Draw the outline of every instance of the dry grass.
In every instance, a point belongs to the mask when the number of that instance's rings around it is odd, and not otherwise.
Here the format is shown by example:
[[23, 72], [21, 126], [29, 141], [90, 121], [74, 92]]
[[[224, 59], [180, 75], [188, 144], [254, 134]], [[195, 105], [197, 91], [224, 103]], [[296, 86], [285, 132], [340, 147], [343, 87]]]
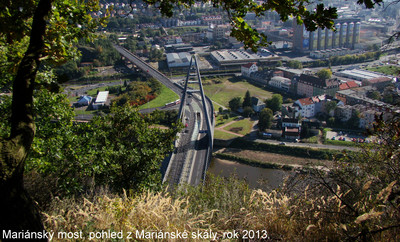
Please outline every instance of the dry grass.
[[[287, 196], [275, 191], [269, 193], [259, 190], [253, 190], [248, 195], [242, 195], [243, 189], [233, 189], [227, 184], [218, 187], [227, 187], [221, 191], [212, 191], [218, 199], [227, 199], [224, 204], [219, 201], [210, 202], [210, 198], [201, 194], [187, 194], [187, 196], [173, 195], [166, 192], [147, 192], [135, 197], [130, 197], [125, 194], [118, 196], [104, 194], [90, 199], [84, 198], [80, 200], [68, 199], [54, 199], [52, 207], [44, 214], [46, 231], [53, 231], [56, 235], [60, 232], [70, 232], [75, 233], [82, 231], [83, 237], [76, 240], [87, 240], [95, 232], [107, 231], [122, 232], [124, 240], [130, 235], [132, 239], [141, 241], [148, 240], [136, 236], [136, 231], [155, 232], [188, 232], [188, 239], [174, 239], [178, 241], [197, 241], [192, 233], [211, 231], [216, 234], [216, 240], [227, 240], [223, 233], [236, 231], [240, 238], [246, 235], [246, 230], [259, 231], [259, 237], [255, 240], [262, 240], [261, 236], [267, 235], [270, 240], [297, 241], [337, 241], [350, 240], [358, 235], [366, 222], [371, 223], [381, 224], [382, 212], [366, 209], [360, 209], [366, 213], [357, 217], [346, 218], [348, 210], [342, 199], [348, 196], [348, 192], [342, 191], [340, 187], [335, 188], [336, 195], [326, 196], [315, 196], [308, 187], [297, 196]], [[378, 241], [385, 241], [389, 239], [399, 240], [396, 230], [373, 238]], [[237, 209], [232, 209], [229, 198], [234, 198], [237, 194], [242, 197], [231, 202], [242, 205]], [[101, 238], [92, 241], [110, 241], [105, 233]], [[393, 186], [381, 192], [383, 198]], [[207, 241], [213, 240], [208, 237], [200, 240]], [[214, 208], [208, 207], [205, 203], [212, 204]], [[167, 237], [159, 240], [170, 241]], [[55, 236], [56, 241], [62, 240]], [[360, 201], [359, 206], [365, 202]]]

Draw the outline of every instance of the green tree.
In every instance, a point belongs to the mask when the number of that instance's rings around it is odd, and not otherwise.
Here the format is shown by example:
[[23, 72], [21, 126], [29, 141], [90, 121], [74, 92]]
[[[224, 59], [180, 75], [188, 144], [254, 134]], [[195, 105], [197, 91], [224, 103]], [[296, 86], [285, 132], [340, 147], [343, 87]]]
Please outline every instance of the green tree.
[[260, 112], [259, 117], [258, 127], [261, 132], [265, 130], [266, 129], [271, 127], [273, 118], [273, 114], [272, 110], [268, 108], [265, 108]]
[[245, 117], [249, 117], [254, 114], [254, 111], [252, 107], [246, 106], [245, 108], [244, 106], [243, 112], [243, 116]]
[[10, 124], [10, 132], [8, 138], [0, 138], [0, 192], [2, 196], [0, 204], [0, 228], [7, 230], [18, 231], [22, 230], [43, 231], [43, 226], [38, 212], [23, 185], [23, 177], [25, 162], [36, 132], [34, 119], [33, 100], [33, 95], [35, 87], [35, 80], [40, 66], [44, 60], [48, 63], [59, 63], [78, 55], [72, 43], [76, 43], [79, 38], [86, 36], [93, 32], [102, 19], [93, 19], [87, 13], [98, 8], [97, 2], [91, 1], [83, 3], [64, 1], [40, 0], [38, 1], [1, 1], [0, 6], [0, 20], [2, 24], [0, 32], [0, 45], [11, 49], [23, 43], [30, 43], [22, 49], [23, 53], [7, 52], [12, 58], [9, 66], [15, 66], [16, 74], [12, 73], [13, 82], [12, 91], [13, 90]]
[[247, 93], [246, 91], [245, 96], [242, 104], [243, 108], [247, 107], [251, 107], [252, 105], [250, 92], [247, 89]]
[[[35, 128], [33, 108], [33, 92], [35, 88], [35, 78], [40, 66], [44, 60], [54, 63], [61, 63], [78, 55], [74, 44], [81, 38], [86, 37], [98, 27], [105, 20], [100, 18], [92, 18], [88, 12], [99, 10], [98, 0], [78, 1], [59, 1], [53, 0], [19, 1], [4, 0], [0, 2], [0, 46], [14, 45], [6, 48], [7, 54], [11, 53], [14, 57], [8, 66], [18, 67], [15, 76], [11, 74], [5, 75], [9, 79], [0, 81], [4, 84], [10, 84], [12, 79], [13, 91], [11, 114], [10, 133], [9, 138], [2, 138], [0, 144], [0, 192], [2, 196], [0, 207], [0, 227], [6, 230], [10, 229], [13, 231], [28, 230], [31, 232], [44, 230], [39, 215], [23, 186], [23, 179], [24, 163], [35, 135]], [[255, 52], [260, 44], [266, 43], [266, 36], [260, 34], [247, 23], [243, 19], [249, 11], [261, 17], [267, 10], [275, 10], [280, 16], [281, 20], [286, 21], [290, 16], [294, 16], [298, 24], [304, 23], [309, 31], [316, 30], [318, 26], [332, 28], [334, 23], [332, 19], [337, 17], [336, 9], [331, 7], [325, 8], [323, 4], [318, 4], [314, 10], [310, 12], [303, 6], [307, 1], [276, 3], [267, 2], [260, 5], [256, 2], [248, 1], [241, 4], [225, 0], [217, 0], [213, 2], [213, 7], [220, 7], [229, 12], [230, 21], [233, 27], [231, 35], [244, 43], [246, 48], [250, 48]], [[172, 1], [146, 0], [147, 3], [156, 5], [165, 16], [172, 16], [175, 5], [192, 5], [194, 1]], [[365, 0], [358, 3], [364, 3], [367, 7], [372, 8], [375, 2], [381, 2], [381, 0]], [[16, 51], [18, 45], [23, 46], [22, 50]]]
[[325, 107], [326, 113], [330, 114], [330, 112], [336, 109], [337, 105], [338, 104], [334, 101], [328, 101], [325, 105]]
[[333, 127], [334, 126], [336, 121], [335, 117], [329, 117], [327, 121], [327, 125], [330, 127]]
[[271, 98], [266, 100], [266, 106], [274, 112], [279, 111], [281, 110], [283, 101], [283, 97], [279, 94], [273, 94]]
[[287, 66], [291, 68], [298, 69], [302, 69], [303, 67], [302, 63], [300, 61], [294, 60], [290, 60], [289, 62], [288, 60]]
[[372, 99], [379, 100], [382, 98], [379, 92], [378, 91], [375, 91], [367, 93], [367, 96]]
[[[356, 153], [346, 152], [342, 158], [337, 158], [335, 166], [326, 171], [319, 169], [310, 170], [310, 176], [301, 176], [300, 181], [308, 180], [313, 182], [312, 190], [306, 188], [306, 192], [299, 196], [296, 189], [290, 185], [291, 190], [296, 191], [296, 197], [291, 205], [302, 208], [298, 213], [290, 215], [295, 217], [299, 216], [310, 224], [318, 224], [315, 231], [323, 229], [340, 221], [340, 226], [335, 230], [334, 234], [345, 240], [373, 241], [382, 238], [397, 237], [399, 231], [400, 213], [398, 201], [400, 197], [398, 181], [400, 177], [399, 167], [400, 123], [400, 116], [394, 113], [388, 121], [383, 121], [381, 116], [377, 118], [372, 134], [381, 142], [360, 147], [362, 151]], [[303, 216], [299, 214], [309, 210], [309, 215]]]
[[317, 72], [317, 76], [321, 79], [326, 80], [326, 79], [330, 79], [332, 75], [332, 71], [329, 69], [325, 68], [323, 69], [322, 69]]
[[241, 106], [241, 99], [240, 97], [236, 97], [232, 99], [229, 102], [229, 108], [233, 111], [237, 111]]

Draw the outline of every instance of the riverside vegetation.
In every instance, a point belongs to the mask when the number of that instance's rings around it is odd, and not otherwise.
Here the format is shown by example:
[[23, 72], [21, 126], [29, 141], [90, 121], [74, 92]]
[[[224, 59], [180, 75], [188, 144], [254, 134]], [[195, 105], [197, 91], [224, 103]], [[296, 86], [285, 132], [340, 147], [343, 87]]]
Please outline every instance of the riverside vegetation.
[[[177, 188], [162, 188], [133, 193], [125, 190], [120, 193], [113, 192], [103, 186], [98, 187], [78, 196], [66, 197], [53, 197], [42, 213], [47, 231], [75, 233], [80, 230], [85, 238], [94, 232], [105, 231], [122, 232], [125, 236], [129, 234], [134, 239], [141, 239], [134, 231], [173, 232], [178, 231], [191, 233], [199, 231], [213, 231], [220, 240], [226, 232], [235, 231], [243, 238], [248, 230], [267, 231], [269, 239], [290, 241], [303, 240], [355, 241], [381, 241], [398, 240], [400, 232], [400, 200], [399, 173], [400, 116], [396, 116], [391, 122], [387, 123], [380, 120], [375, 127], [376, 135], [383, 141], [383, 145], [365, 146], [360, 153], [351, 157], [344, 153], [338, 158], [334, 158], [334, 165], [327, 170], [312, 169], [289, 178], [281, 189], [270, 192], [249, 189], [245, 181], [241, 181], [233, 176], [226, 179], [209, 175], [204, 185], [196, 187], [184, 186]], [[42, 193], [36, 190], [35, 194]]]
[[[90, 123], [78, 124], [72, 120], [73, 114], [63, 96], [59, 94], [58, 80], [52, 71], [56, 66], [78, 58], [77, 44], [83, 39], [93, 40], [98, 38], [97, 30], [106, 24], [110, 9], [104, 11], [105, 17], [95, 18], [91, 14], [100, 11], [99, 0], [78, 1], [44, 0], [18, 1], [5, 0], [0, 2], [0, 56], [3, 61], [0, 67], [0, 90], [11, 93], [11, 98], [1, 95], [0, 137], [0, 227], [4, 230], [18, 232], [22, 231], [39, 232], [45, 229], [57, 231], [86, 232], [102, 229], [131, 231], [138, 228], [169, 231], [173, 229], [211, 229], [216, 231], [254, 229], [267, 230], [272, 239], [347, 240], [399, 240], [399, 216], [399, 119], [394, 119], [392, 123], [376, 127], [384, 146], [377, 146], [351, 159], [345, 155], [337, 162], [337, 169], [332, 169], [328, 174], [317, 170], [312, 176], [289, 183], [286, 190], [270, 193], [249, 190], [243, 183], [229, 180], [225, 182], [214, 179], [208, 180], [206, 186], [174, 190], [168, 193], [161, 187], [159, 170], [161, 161], [172, 149], [172, 141], [180, 128], [179, 124], [163, 130], [155, 128], [157, 122], [155, 116], [141, 116], [131, 107], [112, 108], [111, 115], [97, 118]], [[333, 28], [337, 9], [319, 4], [312, 10], [305, 9], [308, 0], [257, 3], [249, 1], [214, 0], [212, 6], [226, 10], [232, 26], [231, 35], [243, 42], [245, 47], [256, 51], [259, 46], [266, 43], [266, 36], [257, 32], [243, 19], [249, 11], [259, 16], [270, 10], [276, 11], [284, 22], [292, 15], [298, 24], [304, 24], [309, 32], [321, 27]], [[172, 1], [146, 0], [145, 2], [158, 8], [163, 15], [171, 17], [175, 6], [189, 6], [195, 3], [187, 0]], [[107, 53], [95, 51], [105, 56], [96, 56], [96, 66], [115, 58], [113, 52]], [[357, 2], [371, 8], [382, 0], [361, 0]], [[99, 194], [96, 190], [108, 186], [106, 195]], [[89, 191], [94, 191], [92, 196], [87, 195]]]

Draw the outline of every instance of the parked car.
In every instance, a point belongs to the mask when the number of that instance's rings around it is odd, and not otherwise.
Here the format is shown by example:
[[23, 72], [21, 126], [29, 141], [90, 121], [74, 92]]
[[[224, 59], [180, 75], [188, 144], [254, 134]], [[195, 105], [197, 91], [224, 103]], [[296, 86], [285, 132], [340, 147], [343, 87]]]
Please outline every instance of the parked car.
[[286, 143], [284, 142], [280, 142], [279, 145], [286, 145]]

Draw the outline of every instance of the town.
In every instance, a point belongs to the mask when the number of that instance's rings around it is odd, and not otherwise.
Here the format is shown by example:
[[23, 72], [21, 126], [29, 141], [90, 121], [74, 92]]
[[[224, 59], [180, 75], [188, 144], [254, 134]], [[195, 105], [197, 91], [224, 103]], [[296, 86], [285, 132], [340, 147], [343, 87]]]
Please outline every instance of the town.
[[203, 239], [310, 241], [399, 241], [400, 107], [400, 12], [397, 0], [340, 0], [311, 2], [307, 0], [283, 1], [255, 0], [172, 1], [168, 0], [98, 0], [82, 1], [38, 0], [34, 1], [6, 1], [0, 4], [0, 55], [4, 63], [0, 67], [0, 219], [1, 239], [21, 238], [65, 240], [74, 239], [102, 241], [116, 238], [147, 240], [186, 238]]

